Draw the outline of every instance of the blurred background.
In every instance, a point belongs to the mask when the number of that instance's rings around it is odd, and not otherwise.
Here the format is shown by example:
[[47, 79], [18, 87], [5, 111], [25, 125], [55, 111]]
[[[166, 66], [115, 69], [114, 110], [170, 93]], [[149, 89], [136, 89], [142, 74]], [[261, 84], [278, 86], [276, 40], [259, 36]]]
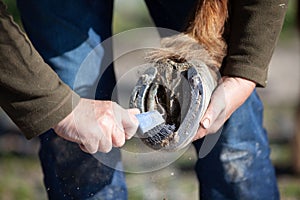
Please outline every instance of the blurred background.
[[[258, 90], [265, 106], [265, 119], [264, 124], [269, 134], [271, 146], [271, 157], [276, 169], [281, 196], [282, 200], [293, 200], [300, 199], [300, 42], [299, 37], [299, 16], [299, 1], [295, 0], [290, 0], [288, 11], [280, 38], [271, 61], [267, 88], [259, 88]], [[0, 109], [0, 200], [41, 200], [46, 199], [46, 192], [43, 186], [43, 176], [37, 155], [39, 147], [39, 143], [37, 139], [27, 141], [16, 127], [4, 113]], [[162, 170], [144, 174], [127, 174], [127, 178], [130, 200], [141, 199], [151, 200], [156, 199], [198, 199], [198, 184], [193, 170], [196, 159], [196, 155], [194, 149], [190, 147], [178, 160]], [[113, 23], [114, 33], [118, 33], [132, 28], [154, 26], [143, 1], [139, 0], [115, 0], [114, 25]], [[15, 0], [5, 0], [9, 11], [14, 17], [15, 21], [21, 25], [18, 11], [16, 7]], [[117, 75], [120, 74], [116, 65]]]

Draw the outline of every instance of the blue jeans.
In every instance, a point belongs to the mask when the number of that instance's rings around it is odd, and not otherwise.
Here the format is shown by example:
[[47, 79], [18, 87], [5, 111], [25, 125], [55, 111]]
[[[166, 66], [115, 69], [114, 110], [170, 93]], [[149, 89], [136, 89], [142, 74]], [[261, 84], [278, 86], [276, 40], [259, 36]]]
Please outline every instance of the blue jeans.
[[[116, 81], [112, 65], [105, 66], [112, 56], [111, 47], [98, 46], [102, 41], [111, 36], [112, 7], [113, 7], [112, 1], [102, 0], [85, 0], [81, 1], [63, 0], [64, 1], [54, 0], [48, 1], [20, 0], [18, 3], [25, 29], [33, 44], [47, 63], [48, 63], [64, 82], [72, 88], [82, 97], [109, 100]], [[65, 141], [56, 135], [52, 129], [40, 136], [40, 140], [41, 146], [39, 155], [44, 175], [44, 181], [49, 199], [53, 199], [57, 200], [62, 199], [87, 199], [95, 196], [99, 199], [127, 199], [127, 190], [123, 172], [114, 170], [116, 168], [120, 169], [122, 168], [120, 151], [116, 148], [107, 154], [98, 153], [97, 157], [110, 157], [109, 163], [103, 164], [91, 155], [85, 153], [81, 151], [77, 144]], [[89, 56], [88, 62], [84, 59]]]
[[[110, 99], [115, 82], [115, 77], [112, 65], [102, 68], [111, 58], [111, 48], [104, 46], [94, 49], [102, 41], [111, 36], [111, 26], [113, 1], [103, 0], [65, 0], [61, 1], [55, 0], [18, 0], [18, 5], [25, 28], [30, 39], [47, 63], [55, 70], [62, 80], [83, 97], [101, 99]], [[201, 199], [278, 199], [278, 191], [273, 167], [269, 158], [269, 149], [267, 135], [262, 126], [262, 105], [255, 91], [249, 98], [232, 116], [225, 124], [221, 136], [213, 150], [205, 158], [199, 159], [195, 168], [200, 182], [200, 193]], [[61, 139], [51, 130], [41, 136], [40, 160], [43, 168], [45, 185], [50, 199], [127, 199], [127, 191], [123, 173], [112, 168], [123, 168], [120, 159], [120, 153], [118, 149], [114, 149], [108, 154], [99, 154], [99, 156], [112, 158], [108, 167], [100, 162], [91, 155], [81, 152], [77, 145]], [[196, 0], [187, 0], [183, 2], [179, 0], [145, 0], [150, 12], [157, 26], [173, 29], [178, 31], [182, 30], [190, 12]], [[77, 72], [82, 69], [81, 64], [88, 55], [91, 55], [90, 62], [86, 63], [83, 76], [78, 78]], [[193, 144], [198, 152], [203, 141], [199, 140]]]
[[[255, 90], [244, 104], [237, 110], [233, 114], [224, 126], [220, 137], [217, 143], [209, 154], [205, 157], [198, 160], [195, 168], [200, 182], [200, 193], [201, 199], [241, 199], [245, 200], [256, 199], [279, 199], [279, 195], [276, 180], [274, 169], [269, 157], [270, 153], [268, 140], [266, 132], [262, 126], [263, 108], [262, 104]], [[198, 153], [202, 143], [202, 140], [194, 142], [194, 144]]]

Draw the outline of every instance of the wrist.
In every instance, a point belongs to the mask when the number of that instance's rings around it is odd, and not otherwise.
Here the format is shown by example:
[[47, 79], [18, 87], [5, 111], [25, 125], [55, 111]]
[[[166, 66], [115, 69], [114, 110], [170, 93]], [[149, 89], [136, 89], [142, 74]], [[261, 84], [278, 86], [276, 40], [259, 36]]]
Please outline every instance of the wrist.
[[229, 116], [240, 106], [244, 103], [254, 90], [256, 85], [256, 83], [247, 79], [242, 78], [238, 77], [224, 77], [222, 78], [223, 82], [222, 81], [225, 97], [225, 102], [227, 106]]

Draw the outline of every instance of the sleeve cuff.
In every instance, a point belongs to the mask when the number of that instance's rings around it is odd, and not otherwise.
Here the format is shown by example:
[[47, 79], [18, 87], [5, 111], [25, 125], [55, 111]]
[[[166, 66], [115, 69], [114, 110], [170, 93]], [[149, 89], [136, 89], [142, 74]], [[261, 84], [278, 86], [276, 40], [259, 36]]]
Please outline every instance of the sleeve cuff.
[[75, 92], [71, 91], [62, 99], [60, 104], [56, 105], [58, 106], [49, 111], [49, 114], [47, 115], [43, 118], [27, 124], [30, 124], [26, 126], [20, 126], [22, 131], [27, 139], [30, 139], [43, 133], [50, 129], [57, 124], [73, 111], [73, 109], [78, 105], [80, 98]]
[[247, 65], [243, 65], [244, 62], [236, 61], [230, 61], [232, 62], [228, 62], [221, 70], [221, 72], [222, 76], [239, 77], [247, 79], [252, 81], [256, 83], [257, 87], [266, 87], [267, 82], [268, 70], [267, 68], [265, 69], [257, 67], [255, 67]]

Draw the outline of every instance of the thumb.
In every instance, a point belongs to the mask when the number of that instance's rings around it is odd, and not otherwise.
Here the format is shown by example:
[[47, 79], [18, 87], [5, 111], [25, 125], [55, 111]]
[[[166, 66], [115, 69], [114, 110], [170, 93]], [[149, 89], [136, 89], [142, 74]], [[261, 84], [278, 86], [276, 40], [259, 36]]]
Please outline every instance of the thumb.
[[136, 133], [139, 123], [135, 115], [140, 113], [139, 109], [133, 108], [135, 109], [128, 109], [125, 115], [124, 117], [123, 115], [122, 123], [125, 133], [126, 139], [129, 139]]
[[[213, 96], [211, 99], [210, 103], [200, 123], [203, 128], [209, 130], [207, 129], [211, 129], [213, 125], [215, 125], [216, 121], [219, 121], [218, 118], [224, 118], [225, 104], [223, 98], [216, 98], [216, 96]], [[224, 120], [219, 119], [222, 121]]]
[[210, 128], [212, 123], [213, 123], [216, 117], [215, 116], [212, 106], [209, 106], [204, 115], [200, 123], [201, 125], [204, 129], [208, 129]]

